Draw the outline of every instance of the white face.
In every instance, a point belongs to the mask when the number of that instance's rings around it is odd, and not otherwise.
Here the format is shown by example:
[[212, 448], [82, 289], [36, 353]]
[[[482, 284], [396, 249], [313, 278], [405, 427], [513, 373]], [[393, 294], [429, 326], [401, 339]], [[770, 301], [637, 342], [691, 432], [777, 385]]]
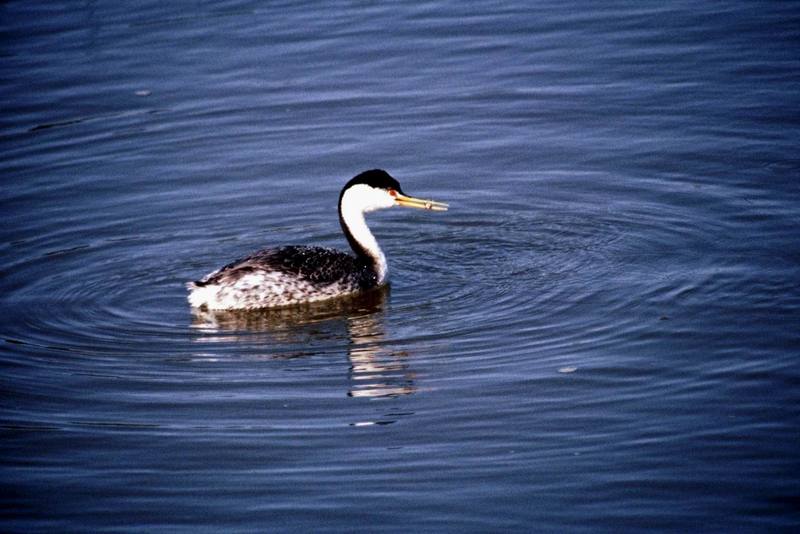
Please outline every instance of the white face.
[[345, 211], [349, 208], [355, 209], [359, 209], [363, 212], [368, 212], [391, 207], [395, 205], [395, 199], [388, 191], [371, 187], [365, 184], [358, 184], [353, 186], [346, 191], [342, 200], [343, 208]]

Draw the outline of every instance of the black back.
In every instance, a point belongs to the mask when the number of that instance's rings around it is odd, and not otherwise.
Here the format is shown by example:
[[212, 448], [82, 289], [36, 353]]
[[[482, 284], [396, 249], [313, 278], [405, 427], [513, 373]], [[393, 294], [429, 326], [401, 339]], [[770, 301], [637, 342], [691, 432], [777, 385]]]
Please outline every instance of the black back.
[[360, 289], [368, 289], [377, 285], [377, 275], [370, 262], [335, 250], [312, 246], [286, 246], [278, 248], [261, 250], [226, 265], [202, 280], [193, 282], [196, 286], [201, 287], [211, 284], [232, 284], [241, 277], [259, 271], [275, 271], [323, 286], [337, 282], [347, 283]]

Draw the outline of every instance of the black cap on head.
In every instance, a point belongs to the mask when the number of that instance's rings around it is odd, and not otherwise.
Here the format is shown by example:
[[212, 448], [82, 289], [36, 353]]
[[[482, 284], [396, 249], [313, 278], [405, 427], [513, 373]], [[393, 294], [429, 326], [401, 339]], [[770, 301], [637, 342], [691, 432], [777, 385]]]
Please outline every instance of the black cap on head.
[[371, 169], [373, 170], [364, 171], [353, 178], [344, 186], [343, 191], [352, 186], [358, 184], [364, 184], [375, 188], [388, 189], [392, 189], [402, 194], [402, 191], [399, 182], [382, 169]]

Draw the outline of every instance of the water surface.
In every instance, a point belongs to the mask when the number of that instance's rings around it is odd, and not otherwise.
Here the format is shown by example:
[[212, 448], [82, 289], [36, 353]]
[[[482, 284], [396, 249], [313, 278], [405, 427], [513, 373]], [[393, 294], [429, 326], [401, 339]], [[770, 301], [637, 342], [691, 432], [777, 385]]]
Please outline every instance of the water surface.
[[[233, 531], [464, 530], [790, 530], [798, 527], [800, 287], [800, 157], [800, 12], [794, 3], [617, 2], [600, 7], [570, 2], [514, 3], [477, 7], [442, 1], [386, 5], [286, 5], [241, 1], [173, 5], [160, 2], [8, 3], [0, 6], [0, 211], [0, 434], [4, 531], [179, 530]], [[357, 299], [256, 315], [192, 313], [182, 284], [258, 248], [288, 243], [346, 247], [335, 212], [339, 189], [354, 174], [373, 167], [386, 168], [410, 194], [451, 203], [446, 214], [392, 210], [369, 219], [389, 259], [392, 287]]]

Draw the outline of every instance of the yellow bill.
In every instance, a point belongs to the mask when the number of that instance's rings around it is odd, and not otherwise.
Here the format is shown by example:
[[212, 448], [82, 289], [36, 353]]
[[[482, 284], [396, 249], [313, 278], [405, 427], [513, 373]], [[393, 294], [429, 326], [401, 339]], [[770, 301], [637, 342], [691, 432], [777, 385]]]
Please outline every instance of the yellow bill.
[[446, 211], [449, 206], [448, 204], [431, 200], [416, 198], [404, 195], [398, 192], [394, 195], [396, 204], [400, 206], [405, 207], [424, 209], [436, 211]]

